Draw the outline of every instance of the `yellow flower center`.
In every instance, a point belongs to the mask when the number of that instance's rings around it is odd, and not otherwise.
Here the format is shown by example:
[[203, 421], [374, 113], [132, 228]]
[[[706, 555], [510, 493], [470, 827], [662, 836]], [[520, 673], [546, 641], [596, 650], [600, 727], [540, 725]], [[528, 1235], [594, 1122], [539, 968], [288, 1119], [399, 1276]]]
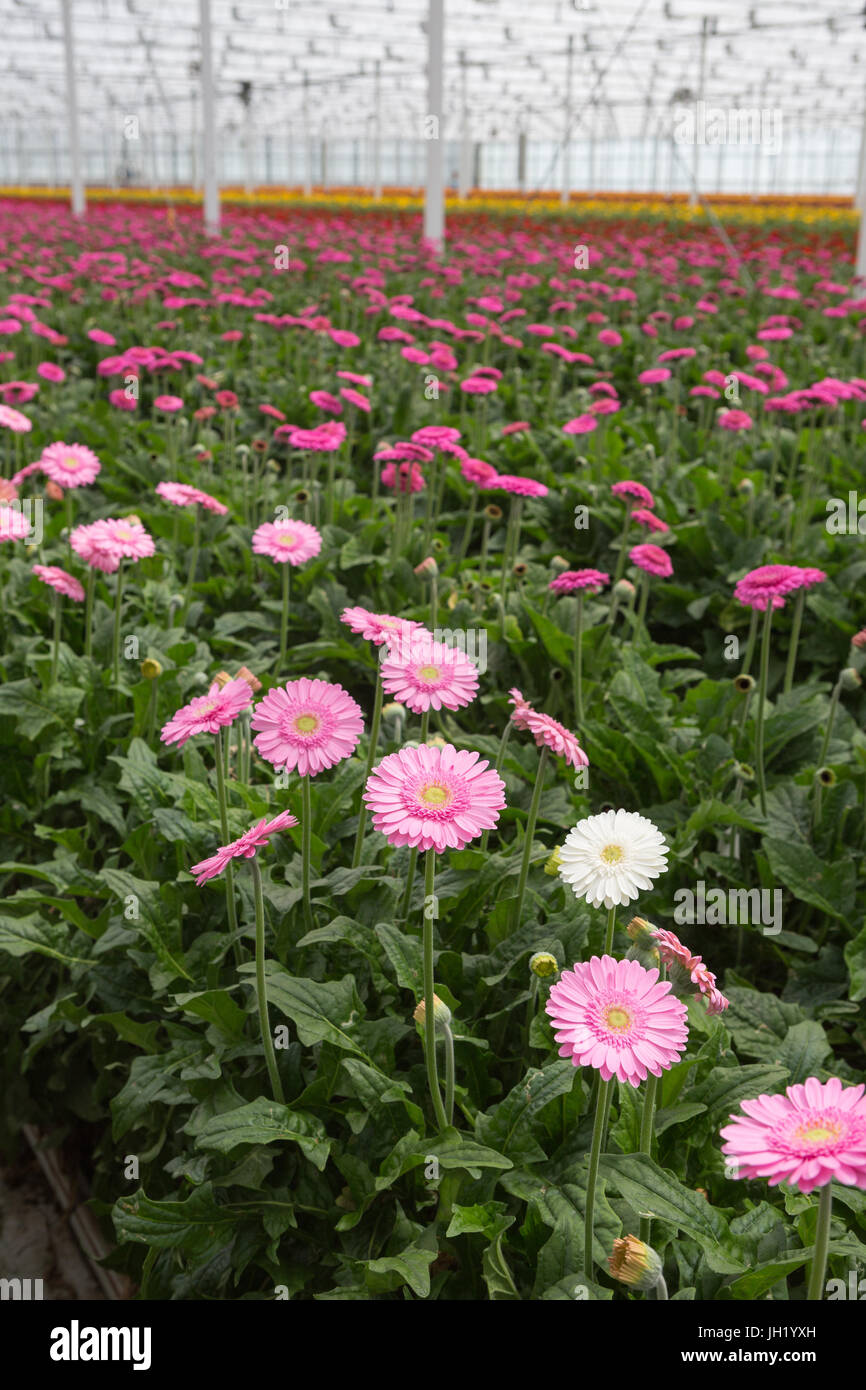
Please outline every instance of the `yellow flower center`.
[[418, 676], [424, 680], [438, 680], [440, 673], [438, 667], [427, 665], [418, 669]]
[[117, 533], [116, 533], [120, 538], [129, 540], [133, 539], [132, 532], [125, 528], [118, 528]]
[[79, 465], [79, 460], [73, 456], [67, 456], [64, 460], [64, 466], [70, 469], [76, 469]]
[[319, 726], [319, 720], [317, 716], [313, 714], [305, 714], [297, 717], [295, 721], [295, 727], [298, 732], [308, 734], [316, 731]]
[[800, 1127], [797, 1133], [797, 1138], [802, 1141], [810, 1143], [819, 1144], [835, 1140], [839, 1137], [840, 1129], [839, 1125], [822, 1125], [819, 1124], [807, 1127]]
[[621, 846], [616, 844], [609, 844], [601, 851], [600, 858], [607, 864], [612, 865], [621, 862], [624, 858], [624, 852]]
[[632, 1028], [632, 1015], [627, 1008], [623, 1006], [611, 1005], [605, 1012], [605, 1022], [611, 1030], [622, 1033], [627, 1032]]
[[285, 546], [293, 546], [297, 538], [293, 535], [287, 534], [278, 536], [278, 544]]
[[432, 806], [441, 806], [446, 804], [450, 798], [450, 794], [447, 788], [439, 784], [430, 784], [419, 791], [419, 798], [426, 804]]

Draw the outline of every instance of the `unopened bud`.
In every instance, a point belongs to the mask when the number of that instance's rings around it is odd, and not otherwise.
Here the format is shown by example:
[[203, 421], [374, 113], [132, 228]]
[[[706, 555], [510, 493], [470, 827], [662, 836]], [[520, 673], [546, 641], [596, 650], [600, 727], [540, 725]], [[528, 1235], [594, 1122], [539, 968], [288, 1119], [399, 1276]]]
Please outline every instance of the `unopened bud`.
[[[450, 1025], [452, 1017], [451, 1012], [447, 1005], [434, 993], [433, 998], [434, 1022], [443, 1027]], [[416, 1022], [423, 1026], [426, 1020], [426, 1012], [425, 1001], [423, 998], [416, 1007], [413, 1013], [413, 1017]]]
[[544, 872], [550, 876], [557, 876], [561, 860], [561, 849], [557, 846], [547, 860], [544, 867]]
[[635, 585], [629, 580], [622, 578], [614, 586], [614, 592], [618, 599], [624, 598], [629, 599], [634, 597], [636, 590]]
[[223, 670], [217, 673], [212, 682], [220, 689], [221, 689], [230, 682], [232, 678], [228, 672]]
[[431, 556], [428, 556], [417, 565], [414, 569], [414, 573], [419, 576], [434, 576], [438, 574], [438, 566], [435, 559]]
[[842, 690], [849, 692], [859, 689], [862, 685], [862, 679], [858, 672], [852, 667], [844, 669], [840, 674], [839, 681]]
[[829, 767], [822, 767], [817, 770], [815, 774], [815, 779], [821, 786], [828, 787], [832, 787], [836, 782], [836, 775], [833, 769]]
[[241, 666], [237, 672], [235, 678], [244, 680], [249, 686], [252, 693], [256, 693], [262, 688], [262, 684], [254, 674], [245, 666]]
[[161, 674], [162, 670], [161, 664], [155, 659], [151, 658], [146, 658], [141, 664], [140, 669], [142, 677], [148, 680], [154, 680]]
[[55, 501], [59, 501], [63, 499], [64, 495], [64, 491], [62, 487], [52, 480], [48, 480], [45, 484], [45, 490], [46, 496]]
[[627, 1287], [644, 1291], [655, 1288], [662, 1276], [663, 1265], [660, 1257], [656, 1251], [633, 1235], [615, 1240], [612, 1254], [608, 1261], [609, 1270], [612, 1276]]
[[739, 673], [733, 680], [734, 687], [737, 692], [741, 694], [748, 694], [755, 688], [755, 682], [752, 676], [746, 673]]
[[538, 977], [544, 979], [557, 973], [559, 969], [559, 964], [555, 956], [551, 952], [541, 951], [535, 953], [529, 960], [529, 970]]

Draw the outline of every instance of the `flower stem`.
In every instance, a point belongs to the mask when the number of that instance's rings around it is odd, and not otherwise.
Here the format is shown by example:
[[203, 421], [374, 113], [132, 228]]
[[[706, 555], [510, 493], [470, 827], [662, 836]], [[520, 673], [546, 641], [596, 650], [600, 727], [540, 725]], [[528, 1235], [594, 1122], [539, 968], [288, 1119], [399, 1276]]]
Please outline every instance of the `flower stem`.
[[[653, 1134], [654, 1116], [658, 1079], [653, 1073], [648, 1073], [645, 1085], [644, 1104], [641, 1123], [639, 1152], [644, 1153], [651, 1157]], [[649, 1243], [651, 1227], [651, 1217], [640, 1216], [639, 1239], [645, 1243]]]
[[438, 1130], [448, 1127], [448, 1120], [443, 1104], [439, 1085], [436, 1056], [435, 1013], [434, 1008], [433, 923], [432, 902], [435, 878], [435, 850], [428, 849], [425, 856], [425, 892], [423, 918], [423, 975], [425, 1014], [425, 1056], [428, 1085]]
[[595, 1111], [587, 1181], [584, 1221], [585, 1228], [584, 1263], [584, 1277], [589, 1280], [593, 1271], [593, 1229], [594, 1201], [603, 1133], [606, 1126], [610, 1082], [602, 1080], [599, 1075], [599, 1083]]
[[522, 906], [525, 894], [531, 856], [534, 832], [537, 820], [543, 786], [548, 752], [546, 745], [541, 748], [535, 785], [529, 811], [525, 832], [524, 846], [518, 882], [517, 895], [513, 915], [512, 931], [519, 929]]
[[831, 696], [831, 701], [818, 764], [819, 768], [824, 767], [836, 714], [841, 691], [841, 681], [837, 681]]
[[[496, 772], [501, 775], [501, 771], [505, 753], [512, 727], [511, 719], [509, 718], [506, 723], [500, 742], [495, 767]], [[482, 836], [480, 847], [482, 852], [486, 851], [490, 830], [486, 828]]]
[[60, 593], [55, 591], [53, 642], [52, 658], [50, 682], [52, 686], [56, 683], [58, 667], [62, 608], [62, 601]]
[[268, 1015], [265, 971], [264, 908], [261, 873], [256, 859], [254, 855], [249, 861], [253, 879], [255, 906], [255, 955], [257, 1000], [261, 1034], [266, 1063], [273, 1095], [276, 1101], [281, 1104], [285, 1104], [284, 1093], [277, 1068]]
[[821, 1301], [823, 1292], [830, 1235], [832, 1204], [832, 1184], [828, 1181], [821, 1189], [819, 1201], [814, 1252], [809, 1281], [807, 1297], [807, 1301]]
[[445, 1024], [443, 1029], [444, 1035], [445, 1065], [445, 1110], [447, 1122], [449, 1126], [453, 1123], [455, 1075], [454, 1046], [453, 1034], [449, 1025]]
[[766, 788], [764, 764], [764, 710], [768, 678], [771, 623], [773, 610], [772, 605], [768, 602], [765, 614], [761, 648], [761, 659], [755, 734], [755, 760], [762, 814], [766, 817]]
[[[383, 702], [383, 684], [377, 673], [374, 707], [369, 739], [369, 746], [364, 782], [365, 788], [371, 774], [376, 755]], [[364, 836], [367, 816], [367, 805], [362, 799], [352, 861], [352, 867], [357, 868], [360, 864]]]
[[122, 560], [117, 572], [113, 648], [113, 680], [116, 688], [119, 683], [120, 640], [121, 632], [121, 620], [123, 585], [123, 565]]
[[302, 837], [302, 873], [303, 905], [305, 928], [307, 932], [313, 930], [314, 923], [312, 913], [310, 894], [311, 825], [311, 807], [310, 774], [302, 776], [302, 796], [303, 814]]
[[574, 681], [575, 715], [578, 727], [582, 726], [584, 717], [582, 694], [582, 643], [583, 621], [583, 593], [579, 591], [577, 595], [577, 603], [575, 621], [574, 648]]
[[806, 590], [801, 588], [796, 597], [792, 628], [789, 643], [789, 649], [783, 688], [785, 694], [789, 693], [792, 687], [806, 594]]
[[[217, 786], [222, 838], [225, 845], [229, 843], [226, 788], [222, 744], [223, 735], [221, 730], [215, 734], [215, 761], [217, 776]], [[238, 927], [235, 906], [233, 876], [233, 866], [230, 861], [226, 866], [225, 875], [227, 912], [230, 932], [234, 940], [234, 951], [236, 963], [240, 965], [241, 957], [240, 945], [236, 935]]]
[[280, 633], [280, 645], [278, 661], [275, 673], [278, 677], [283, 668], [286, 657], [288, 624], [290, 567], [287, 561], [283, 566], [282, 589], [282, 599]]
[[184, 599], [183, 614], [185, 619], [191, 601], [193, 585], [197, 568], [200, 546], [201, 524], [201, 508], [197, 505], [195, 511], [195, 523], [193, 545]]
[[757, 633], [758, 615], [758, 609], [753, 609], [751, 615], [750, 623], [745, 656], [740, 674], [746, 675], [750, 673], [750, 669], [753, 656]]
[[92, 628], [94, 597], [96, 574], [95, 570], [92, 566], [89, 570], [86, 593], [85, 616], [85, 657], [90, 658], [92, 651]]
[[608, 955], [612, 952], [614, 936], [616, 915], [616, 907], [609, 909], [603, 954]]

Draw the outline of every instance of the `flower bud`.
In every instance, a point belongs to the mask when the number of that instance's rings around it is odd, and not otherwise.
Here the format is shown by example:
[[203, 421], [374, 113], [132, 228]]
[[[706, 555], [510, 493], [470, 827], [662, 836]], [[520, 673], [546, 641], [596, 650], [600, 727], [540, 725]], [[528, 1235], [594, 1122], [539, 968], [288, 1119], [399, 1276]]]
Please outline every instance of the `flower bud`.
[[249, 685], [251, 692], [255, 694], [262, 688], [262, 684], [254, 674], [245, 666], [241, 666], [236, 674], [235, 679], [243, 679]]
[[484, 509], [484, 514], [489, 520], [496, 521], [501, 520], [503, 513], [502, 509], [498, 505], [490, 503]]
[[45, 490], [46, 496], [52, 500], [59, 501], [63, 499], [64, 491], [62, 487], [52, 480], [48, 480], [45, 484]]
[[866, 627], [856, 633], [851, 640], [851, 645], [859, 650], [866, 649]]
[[213, 679], [214, 683], [221, 689], [230, 682], [232, 678], [228, 672], [223, 670], [217, 673]]
[[753, 481], [747, 477], [741, 480], [737, 487], [737, 491], [744, 496], [750, 496], [754, 494], [755, 488]]
[[618, 599], [630, 599], [635, 595], [636, 589], [634, 583], [622, 577], [614, 586], [614, 592]]
[[544, 951], [535, 953], [529, 960], [529, 970], [540, 979], [549, 977], [557, 973], [559, 969], [558, 961], [552, 953]]
[[422, 576], [434, 576], [438, 574], [438, 567], [435, 558], [428, 556], [417, 565], [414, 569], [415, 575]]
[[754, 769], [749, 764], [737, 762], [734, 767], [735, 776], [739, 779], [745, 782], [753, 781], [755, 777]]
[[862, 685], [862, 679], [858, 672], [852, 667], [844, 669], [840, 674], [839, 681], [842, 690], [849, 692], [859, 689]]
[[140, 669], [142, 677], [147, 680], [154, 680], [161, 674], [162, 670], [161, 664], [155, 659], [151, 658], [146, 658], [141, 664]]
[[615, 1240], [612, 1254], [608, 1261], [609, 1270], [612, 1276], [627, 1287], [645, 1291], [654, 1288], [662, 1277], [663, 1264], [660, 1257], [654, 1249], [633, 1235]]
[[755, 682], [752, 676], [746, 673], [741, 673], [733, 678], [733, 684], [736, 691], [741, 694], [748, 694], [755, 688]]
[[833, 769], [829, 767], [823, 767], [816, 770], [815, 779], [822, 787], [832, 787], [836, 782], [836, 775]]
[[[451, 1012], [447, 1005], [434, 993], [433, 1000], [434, 1023], [443, 1027], [450, 1025], [452, 1017]], [[423, 1026], [426, 1020], [425, 1000], [423, 998], [416, 1007], [413, 1013], [413, 1017], [416, 1022]]]
[[561, 573], [569, 569], [569, 561], [563, 557], [558, 555], [552, 558], [551, 563], [552, 568]]

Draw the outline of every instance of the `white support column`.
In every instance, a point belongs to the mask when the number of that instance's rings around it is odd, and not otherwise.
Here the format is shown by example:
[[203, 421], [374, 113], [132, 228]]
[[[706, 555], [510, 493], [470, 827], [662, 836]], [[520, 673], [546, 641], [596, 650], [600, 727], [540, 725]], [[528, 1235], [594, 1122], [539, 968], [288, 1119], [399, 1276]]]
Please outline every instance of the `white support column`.
[[563, 166], [561, 198], [561, 205], [566, 206], [569, 201], [571, 190], [571, 134], [572, 112], [573, 56], [574, 43], [573, 36], [569, 34], [566, 55], [566, 67], [563, 144], [562, 148]]
[[200, 18], [203, 152], [204, 213], [205, 232], [209, 235], [218, 235], [220, 227], [220, 206], [217, 173], [216, 124], [213, 73], [210, 0], [199, 0]]
[[461, 137], [458, 176], [458, 196], [462, 201], [468, 198], [472, 181], [472, 173], [473, 151], [469, 126], [467, 77], [467, 64], [465, 52], [461, 51], [459, 56], [461, 77]]
[[710, 23], [709, 18], [705, 16], [702, 20], [700, 43], [700, 49], [697, 100], [695, 112], [693, 156], [692, 187], [689, 194], [689, 205], [695, 207], [699, 201], [700, 191], [700, 155], [702, 140], [699, 142], [699, 132], [702, 138], [704, 134], [706, 49]]
[[380, 201], [382, 197], [382, 150], [381, 127], [381, 63], [377, 58], [374, 69], [374, 117], [373, 140], [373, 196], [376, 201]]
[[71, 209], [74, 217], [84, 217], [86, 209], [84, 185], [82, 169], [75, 69], [72, 0], [61, 0], [62, 10], [65, 64], [67, 117], [69, 134], [70, 166]]
[[253, 116], [250, 102], [245, 106], [244, 117], [244, 132], [243, 136], [244, 152], [244, 186], [245, 196], [250, 197], [254, 191], [255, 184], [253, 164], [255, 156], [255, 137]]
[[424, 214], [424, 236], [439, 252], [443, 248], [445, 231], [444, 190], [443, 71], [444, 45], [444, 0], [428, 0], [427, 40], [428, 44], [427, 69], [427, 118], [434, 129], [426, 131], [426, 180]]
[[866, 105], [864, 110], [859, 157], [857, 185], [855, 192], [855, 205], [859, 211], [860, 217], [857, 245], [855, 272], [857, 276], [866, 277]]
[[312, 194], [312, 180], [313, 158], [312, 140], [310, 128], [309, 94], [308, 90], [309, 84], [308, 77], [305, 73], [303, 81], [303, 116], [304, 138], [304, 196], [310, 198]]

